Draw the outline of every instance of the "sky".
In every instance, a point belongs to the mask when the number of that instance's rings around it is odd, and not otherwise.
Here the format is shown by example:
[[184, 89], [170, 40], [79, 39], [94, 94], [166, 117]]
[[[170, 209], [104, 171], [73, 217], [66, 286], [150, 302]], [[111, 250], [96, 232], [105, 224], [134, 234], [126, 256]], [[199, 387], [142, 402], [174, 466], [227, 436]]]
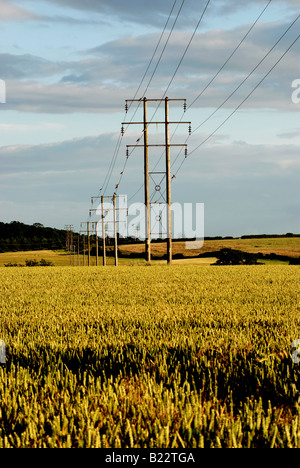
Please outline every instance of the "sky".
[[[78, 233], [82, 222], [98, 220], [91, 197], [125, 195], [129, 204], [144, 201], [143, 147], [130, 148], [128, 159], [126, 155], [127, 145], [135, 145], [143, 136], [143, 111], [139, 103], [130, 103], [127, 115], [124, 101], [134, 99], [170, 99], [170, 120], [183, 123], [170, 126], [171, 145], [188, 144], [187, 157], [180, 147], [171, 147], [172, 202], [182, 204], [204, 204], [204, 235], [209, 236], [239, 236], [249, 234], [269, 234], [300, 233], [299, 179], [300, 175], [300, 62], [299, 41], [300, 9], [299, 0], [243, 0], [162, 0], [85, 0], [0, 0], [0, 84], [5, 83], [5, 97], [0, 104], [0, 222], [18, 221], [28, 224], [38, 223], [61, 229], [71, 224]], [[164, 127], [154, 123], [164, 121], [164, 105], [158, 102], [148, 102], [149, 138], [151, 144], [164, 144]], [[150, 174], [151, 203], [164, 201], [165, 180], [161, 174]], [[149, 152], [150, 172], [164, 172], [164, 149], [150, 147]], [[184, 114], [181, 99], [186, 99], [187, 110]], [[191, 122], [192, 133], [189, 137], [188, 125], [181, 122]], [[125, 134], [120, 135], [123, 122], [133, 124], [124, 126]]]

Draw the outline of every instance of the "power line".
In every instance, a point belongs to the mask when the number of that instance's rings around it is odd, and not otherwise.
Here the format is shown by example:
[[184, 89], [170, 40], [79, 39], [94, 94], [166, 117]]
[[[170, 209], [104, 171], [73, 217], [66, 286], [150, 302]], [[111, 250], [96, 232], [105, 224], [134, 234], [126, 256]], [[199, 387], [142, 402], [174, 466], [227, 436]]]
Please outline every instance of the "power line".
[[240, 42], [227, 59], [217, 72], [211, 79], [209, 82], [201, 92], [188, 107], [188, 110], [192, 107], [214, 81], [229, 62], [234, 55], [245, 41], [258, 22], [272, 2], [272, 0], [269, 0], [267, 4], [254, 22], [249, 29]]
[[[148, 72], [153, 61], [157, 51], [162, 41], [162, 39], [165, 33], [166, 29], [171, 17], [175, 7], [178, 0], [175, 0], [170, 12], [167, 20], [164, 27], [154, 51], [149, 63], [144, 74], [139, 86], [133, 98], [133, 100], [135, 100], [139, 92]], [[162, 57], [162, 53], [156, 66], [156, 70]], [[177, 17], [173, 27], [173, 29], [175, 25], [179, 15], [177, 15]], [[132, 104], [133, 103], [130, 103], [129, 108], [129, 110]], [[163, 53], [167, 44], [167, 42], [164, 48]], [[152, 77], [155, 76], [153, 72]], [[148, 85], [148, 87], [151, 81], [151, 79]], [[169, 41], [170, 36], [170, 34], [168, 39]]]
[[[229, 56], [224, 63], [210, 80], [206, 86], [204, 88], [192, 102], [188, 107], [187, 110], [189, 110], [199, 99], [220, 74], [229, 62], [245, 41], [246, 39], [257, 24], [258, 22], [272, 2], [272, 0], [269, 0], [267, 4], [260, 13], [256, 19], [252, 24], [237, 46], [235, 48], [231, 54]], [[174, 165], [179, 157], [181, 153], [182, 152], [179, 152], [172, 165]], [[174, 131], [172, 138], [173, 138], [178, 128], [178, 126], [177, 126]], [[198, 129], [197, 127], [192, 133], [194, 133], [194, 131]], [[182, 120], [184, 113], [181, 118], [181, 120]]]
[[[162, 101], [166, 95], [171, 85], [174, 80], [177, 73], [190, 47], [193, 40], [206, 12], [211, 1], [212, 0], [208, 0], [202, 12], [190, 39], [186, 47], [178, 64], [166, 89], [163, 96]], [[160, 102], [155, 111], [150, 121], [151, 122], [152, 122], [156, 114], [161, 103], [162, 102]], [[131, 199], [143, 188], [143, 184], [138, 191], [129, 199]], [[183, 2], [177, 16], [176, 20], [177, 20], [183, 6]], [[160, 161], [158, 161], [155, 167], [156, 167], [159, 162]], [[133, 152], [135, 148], [134, 147], [131, 153]]]
[[[166, 89], [162, 98], [163, 99], [165, 98], [170, 87], [175, 78], [176, 75], [190, 47], [193, 40], [206, 12], [211, 1], [212, 0], [208, 0], [200, 17], [198, 21], [190, 39], [186, 47], [178, 64], [168, 85]], [[152, 121], [156, 114], [160, 105], [159, 105], [156, 110], [151, 120]]]
[[278, 44], [294, 25], [298, 20], [300, 17], [300, 13], [297, 17], [290, 25], [287, 29], [276, 42], [273, 46], [254, 68], [242, 81], [234, 91], [224, 100], [222, 104], [219, 105], [217, 109], [210, 114], [210, 116], [205, 119], [199, 126], [194, 129], [193, 133], [199, 129], [202, 126], [220, 109], [225, 105], [228, 101], [242, 86], [253, 74], [264, 61], [271, 53], [275, 48]]
[[[165, 97], [171, 85], [174, 80], [177, 73], [189, 49], [199, 27], [207, 10], [211, 0], [208, 0], [200, 17], [195, 28], [191, 37], [179, 62], [168, 85], [166, 89], [163, 97]], [[166, 42], [163, 48], [158, 61], [145, 90], [144, 95], [146, 94], [152, 81], [160, 63], [163, 55], [170, 40], [172, 34], [181, 12], [185, 2], [185, 0], [183, 0], [180, 7], [178, 11], [174, 22], [169, 34]], [[121, 177], [116, 187], [118, 190], [125, 168], [121, 173]], [[150, 121], [151, 123], [158, 110], [160, 103]], [[174, 4], [168, 19], [167, 24], [175, 6]], [[136, 148], [132, 148], [131, 155], [134, 150]], [[128, 156], [124, 166], [126, 167]], [[135, 95], [135, 97], [137, 96], [138, 90]], [[157, 52], [158, 45], [155, 50]], [[147, 69], [149, 71], [150, 64]], [[153, 60], [154, 54], [151, 60]], [[138, 108], [137, 108], [135, 112], [136, 113]], [[167, 28], [165, 26], [164, 30]], [[159, 42], [160, 43], [162, 35]], [[139, 90], [141, 86], [140, 84]], [[131, 120], [132, 121], [134, 115]]]
[[[109, 168], [102, 187], [99, 192], [105, 193], [111, 178], [116, 162], [120, 150], [122, 138], [124, 133], [121, 130], [116, 146]], [[168, 24], [175, 8], [176, 4], [178, 0], [175, 0], [171, 9], [168, 17], [158, 42], [156, 46], [153, 54], [150, 60], [148, 65], [135, 94], [135, 98], [139, 91], [152, 64], [157, 51], [161, 43]], [[159, 58], [153, 73], [147, 85], [145, 92], [147, 91], [158, 67], [164, 53], [180, 14], [185, 1], [183, 0], [174, 22], [165, 44]], [[127, 159], [126, 163], [120, 175], [123, 176], [127, 162]], [[119, 186], [121, 182], [122, 177], [121, 177], [117, 186]], [[128, 108], [125, 112], [127, 113]], [[137, 112], [137, 108], [135, 112]]]
[[190, 39], [182, 56], [174, 73], [169, 83], [165, 92], [164, 97], [165, 97], [171, 85], [174, 80], [177, 73], [190, 47], [193, 40], [200, 25], [206, 12], [211, 1], [212, 0], [208, 0], [202, 13], [198, 22]]
[[[147, 85], [143, 94], [145, 97], [153, 79], [164, 54], [167, 46], [169, 43], [170, 39], [180, 15], [185, 2], [185, 0], [182, 0], [182, 2], [176, 16], [171, 29], [168, 36], [157, 63], [149, 81]], [[139, 108], [140, 104], [139, 104], [136, 109], [134, 114], [129, 124], [128, 125], [131, 123]], [[155, 115], [155, 113], [150, 121], [151, 123], [153, 119]], [[135, 149], [134, 147], [131, 152], [131, 155]]]
[[[211, 117], [217, 113], [217, 111], [221, 109], [230, 99], [242, 86], [254, 73], [258, 68], [265, 60], [271, 53], [279, 43], [286, 35], [298, 20], [300, 18], [300, 14], [296, 18], [289, 26], [276, 42], [272, 47], [259, 62], [252, 70], [242, 81], [235, 89], [217, 108], [199, 125], [193, 130], [192, 134], [193, 134], [207, 122]], [[179, 151], [179, 153], [173, 163], [174, 166], [176, 162], [181, 153]], [[190, 138], [188, 137], [186, 141]], [[183, 163], [182, 163], [180, 167], [181, 167]], [[255, 90], [254, 88], [253, 93]]]

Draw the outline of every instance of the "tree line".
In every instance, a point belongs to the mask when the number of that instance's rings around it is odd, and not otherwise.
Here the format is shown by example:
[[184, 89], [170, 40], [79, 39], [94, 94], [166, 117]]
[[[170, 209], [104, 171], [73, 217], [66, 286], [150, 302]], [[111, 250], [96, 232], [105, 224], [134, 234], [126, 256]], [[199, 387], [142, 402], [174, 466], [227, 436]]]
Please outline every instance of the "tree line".
[[17, 251], [48, 250], [55, 250], [64, 249], [66, 246], [66, 231], [48, 227], [44, 227], [41, 223], [35, 223], [32, 225], [27, 225], [17, 221], [13, 221], [9, 223], [0, 222], [0, 253]]

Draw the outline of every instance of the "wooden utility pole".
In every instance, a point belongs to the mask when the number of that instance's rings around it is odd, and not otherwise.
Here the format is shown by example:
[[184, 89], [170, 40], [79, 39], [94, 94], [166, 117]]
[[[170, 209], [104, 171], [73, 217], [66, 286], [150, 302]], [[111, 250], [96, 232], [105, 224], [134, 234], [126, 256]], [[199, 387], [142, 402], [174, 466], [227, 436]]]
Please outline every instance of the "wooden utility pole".
[[166, 180], [167, 202], [167, 260], [170, 265], [172, 262], [172, 227], [171, 204], [171, 174], [170, 153], [170, 149], [169, 126], [169, 101], [167, 97], [165, 100], [165, 136], [166, 158]]
[[70, 266], [72, 265], [72, 261], [73, 243], [73, 225], [67, 225], [65, 226], [66, 232], [66, 249], [69, 253], [70, 259]]
[[[90, 242], [90, 225], [95, 223], [86, 222], [85, 223], [81, 223], [81, 227], [84, 224], [88, 225], [87, 226], [87, 230], [85, 231], [81, 231], [79, 232], [86, 234], [87, 232], [88, 240], [88, 265], [89, 267], [91, 263], [90, 260], [90, 251], [91, 247]], [[84, 261], [84, 267], [85, 265], [85, 236], [84, 234], [83, 241], [84, 245], [83, 249]]]
[[101, 196], [101, 208], [102, 226], [103, 245], [103, 266], [106, 266], [106, 234], [105, 223], [104, 218], [105, 220], [104, 209], [104, 198], [105, 197]]
[[114, 227], [114, 233], [115, 245], [114, 249], [115, 257], [115, 266], [118, 266], [118, 244], [117, 231], [117, 227], [116, 208], [116, 196], [114, 193], [113, 200], [113, 208], [114, 221], [113, 219]]
[[87, 222], [87, 227], [88, 243], [88, 266], [90, 266], [90, 222]]
[[[139, 102], [143, 101], [144, 105], [144, 118], [143, 122], [124, 122], [122, 125], [122, 130], [124, 133], [124, 125], [143, 125], [144, 141], [144, 145], [127, 145], [127, 149], [131, 147], [135, 148], [142, 146], [144, 147], [144, 175], [145, 197], [146, 216], [145, 217], [145, 233], [146, 231], [145, 248], [146, 259], [149, 263], [151, 260], [151, 227], [150, 204], [149, 175], [152, 174], [164, 174], [166, 178], [166, 189], [167, 195], [166, 199], [167, 207], [167, 255], [168, 263], [171, 264], [172, 260], [172, 228], [171, 205], [171, 175], [170, 152], [170, 148], [175, 146], [186, 147], [187, 152], [187, 144], [170, 144], [169, 129], [170, 124], [188, 124], [190, 133], [191, 133], [191, 122], [169, 122], [169, 101], [184, 101], [184, 110], [186, 110], [186, 99], [170, 99], [166, 97], [165, 99], [142, 99], [126, 100], [126, 109], [128, 109], [128, 102]], [[165, 172], [149, 173], [149, 147], [161, 147], [165, 147], [166, 153]], [[165, 122], [148, 122], [147, 117], [147, 102], [162, 102], [165, 102]], [[148, 144], [148, 127], [151, 123], [157, 125], [161, 124], [165, 126], [165, 144]], [[158, 190], [160, 191], [160, 186], [157, 186]]]
[[77, 263], [79, 267], [80, 265], [80, 235], [78, 235], [78, 246], [77, 253], [78, 259]]
[[148, 134], [147, 106], [147, 100], [145, 97], [143, 101], [144, 109], [144, 123], [143, 121], [144, 129], [144, 176], [145, 198], [145, 234], [146, 232], [145, 247], [146, 261], [149, 262], [151, 261], [151, 227], [150, 204], [150, 199], [149, 176], [149, 157]]
[[98, 221], [96, 224], [96, 233], [95, 231], [96, 239], [96, 266], [100, 265], [99, 264], [99, 250], [98, 233]]

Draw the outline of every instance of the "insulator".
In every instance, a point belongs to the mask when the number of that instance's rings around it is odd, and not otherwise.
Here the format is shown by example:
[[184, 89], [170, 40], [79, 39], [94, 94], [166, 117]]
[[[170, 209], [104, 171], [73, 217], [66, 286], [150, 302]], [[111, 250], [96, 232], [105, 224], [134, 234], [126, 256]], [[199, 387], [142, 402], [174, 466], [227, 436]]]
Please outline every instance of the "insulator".
[[186, 112], [187, 108], [187, 104], [185, 100], [183, 107], [184, 107], [184, 112]]
[[190, 136], [192, 132], [192, 128], [190, 124], [189, 126], [189, 134]]
[[127, 147], [126, 154], [127, 159], [129, 156], [129, 150]]
[[128, 104], [126, 100], [125, 109], [126, 114], [128, 111]]
[[185, 158], [187, 158], [188, 154], [188, 150], [186, 146], [185, 151]]
[[121, 134], [124, 135], [125, 131], [124, 126], [122, 126], [121, 129]]

